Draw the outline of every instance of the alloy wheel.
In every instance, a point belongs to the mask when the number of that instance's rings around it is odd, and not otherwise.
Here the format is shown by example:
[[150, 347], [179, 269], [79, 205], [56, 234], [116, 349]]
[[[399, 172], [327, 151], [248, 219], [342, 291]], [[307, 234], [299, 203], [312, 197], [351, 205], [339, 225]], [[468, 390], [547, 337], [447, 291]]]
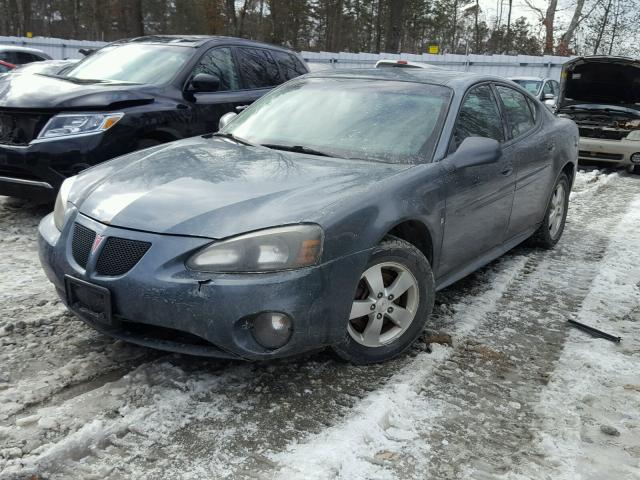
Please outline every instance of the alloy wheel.
[[559, 182], [554, 191], [551, 200], [551, 206], [548, 219], [549, 233], [551, 238], [555, 239], [559, 232], [563, 223], [566, 205], [566, 201], [565, 188], [563, 184]]
[[418, 283], [411, 271], [401, 264], [393, 262], [385, 262], [374, 265], [366, 270], [361, 277], [351, 309], [348, 326], [348, 331], [353, 340], [366, 347], [377, 347], [391, 343], [403, 334], [413, 322], [419, 305], [419, 292]]

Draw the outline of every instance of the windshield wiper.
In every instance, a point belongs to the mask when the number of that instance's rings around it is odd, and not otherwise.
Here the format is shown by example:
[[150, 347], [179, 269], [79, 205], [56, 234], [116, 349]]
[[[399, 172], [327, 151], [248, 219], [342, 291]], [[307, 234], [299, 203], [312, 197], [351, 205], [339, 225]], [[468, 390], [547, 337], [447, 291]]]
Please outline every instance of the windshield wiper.
[[268, 144], [261, 144], [261, 146], [272, 149], [279, 150], [294, 152], [299, 153], [303, 153], [313, 155], [336, 158], [336, 155], [325, 152], [308, 147], [300, 145], [290, 145]]
[[212, 135], [219, 137], [229, 139], [236, 142], [237, 143], [248, 146], [257, 146], [257, 145], [239, 137], [237, 137], [231, 133], [221, 132], [217, 132]]

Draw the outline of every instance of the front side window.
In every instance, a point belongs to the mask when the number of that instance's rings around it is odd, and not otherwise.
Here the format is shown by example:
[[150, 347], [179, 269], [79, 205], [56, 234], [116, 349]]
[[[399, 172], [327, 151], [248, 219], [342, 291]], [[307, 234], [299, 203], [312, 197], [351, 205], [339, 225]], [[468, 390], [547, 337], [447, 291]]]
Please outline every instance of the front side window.
[[284, 80], [286, 81], [307, 73], [307, 71], [303, 64], [292, 54], [273, 50], [271, 53], [274, 58], [279, 64], [284, 76]]
[[504, 134], [502, 121], [499, 108], [492, 91], [489, 85], [481, 85], [472, 89], [465, 98], [461, 107], [454, 131], [452, 147], [454, 151], [462, 142], [465, 138], [473, 136], [491, 138], [501, 142], [504, 141]]
[[392, 163], [420, 163], [430, 160], [440, 133], [451, 95], [451, 89], [442, 86], [405, 82], [347, 78], [308, 78], [296, 80], [265, 95], [234, 120], [223, 131], [255, 144], [313, 149], [336, 157], [377, 161]]
[[167, 83], [181, 70], [186, 62], [195, 53], [192, 47], [165, 45], [139, 44], [125, 44], [105, 47], [88, 56], [65, 73], [65, 77], [74, 79], [128, 83], [159, 85]]
[[505, 109], [505, 113], [509, 124], [510, 132], [510, 138], [515, 138], [531, 129], [535, 124], [534, 119], [525, 96], [511, 88], [498, 85], [496, 87]]
[[546, 95], [548, 94], [552, 95], [554, 94], [552, 82], [551, 81], [547, 81], [549, 82], [546, 82], [544, 87], [543, 90], [543, 94]]
[[239, 68], [245, 83], [245, 88], [250, 89], [272, 87], [283, 83], [277, 63], [265, 49], [241, 47], [237, 49], [239, 57]]
[[194, 69], [192, 73], [192, 77], [200, 73], [216, 76], [220, 81], [219, 91], [240, 90], [238, 76], [234, 64], [230, 48], [223, 47], [221, 48], [214, 48], [206, 52]]

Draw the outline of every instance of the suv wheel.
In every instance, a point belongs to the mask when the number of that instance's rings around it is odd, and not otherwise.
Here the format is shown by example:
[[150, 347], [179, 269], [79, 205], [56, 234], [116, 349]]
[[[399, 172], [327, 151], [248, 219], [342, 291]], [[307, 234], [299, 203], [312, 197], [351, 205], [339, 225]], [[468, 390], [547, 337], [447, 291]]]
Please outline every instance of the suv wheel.
[[387, 237], [373, 252], [357, 286], [349, 318], [346, 323], [345, 342], [333, 348], [341, 358], [356, 364], [368, 364], [386, 361], [404, 352], [417, 338], [421, 333], [433, 307], [434, 299], [434, 280], [432, 271], [426, 258], [416, 247], [405, 241], [392, 237]]

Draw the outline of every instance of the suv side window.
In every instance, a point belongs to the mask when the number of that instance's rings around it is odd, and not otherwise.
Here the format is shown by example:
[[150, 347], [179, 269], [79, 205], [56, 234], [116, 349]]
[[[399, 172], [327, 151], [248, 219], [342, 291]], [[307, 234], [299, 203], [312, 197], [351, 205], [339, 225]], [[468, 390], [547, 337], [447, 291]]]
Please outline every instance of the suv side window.
[[307, 71], [303, 64], [292, 54], [273, 50], [271, 53], [274, 58], [278, 63], [284, 76], [284, 80], [286, 81], [307, 73]]
[[206, 52], [192, 71], [192, 76], [201, 73], [217, 76], [221, 82], [218, 91], [227, 91], [240, 89], [238, 76], [234, 64], [230, 48], [224, 47], [216, 47]]
[[523, 94], [512, 89], [498, 84], [496, 88], [504, 106], [505, 113], [508, 121], [510, 132], [509, 138], [515, 138], [533, 128], [535, 124], [534, 119], [526, 98]]
[[283, 83], [278, 65], [267, 50], [258, 48], [238, 47], [237, 51], [239, 58], [238, 65], [245, 84], [245, 88], [249, 89], [264, 88], [271, 87]]
[[499, 108], [491, 88], [489, 85], [481, 85], [474, 88], [468, 93], [461, 106], [454, 130], [452, 150], [455, 151], [465, 138], [473, 136], [492, 138], [501, 142], [504, 141], [504, 136], [503, 125]]

